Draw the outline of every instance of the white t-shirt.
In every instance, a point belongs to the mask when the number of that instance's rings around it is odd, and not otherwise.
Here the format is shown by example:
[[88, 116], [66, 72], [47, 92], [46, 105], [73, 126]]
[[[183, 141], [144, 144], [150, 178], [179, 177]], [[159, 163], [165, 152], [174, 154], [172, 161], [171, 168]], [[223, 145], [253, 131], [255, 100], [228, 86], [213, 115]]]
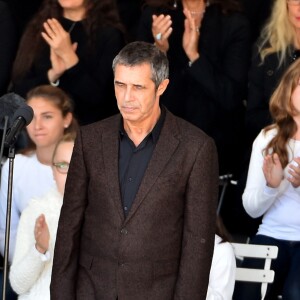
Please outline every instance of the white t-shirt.
[[[15, 247], [15, 242], [18, 224], [22, 212], [32, 198], [36, 197], [40, 197], [43, 195], [56, 185], [53, 177], [52, 168], [49, 166], [41, 164], [38, 160], [35, 153], [29, 156], [18, 154], [14, 159], [13, 182], [12, 197], [10, 235], [9, 256], [9, 260], [11, 263]], [[2, 167], [1, 176], [0, 201], [0, 250], [3, 256], [4, 255], [5, 233], [6, 221], [7, 199], [8, 177], [9, 167], [9, 163], [8, 159]]]
[[[265, 134], [262, 130], [254, 141], [252, 151], [246, 187], [243, 196], [243, 204], [245, 209], [250, 216], [254, 218], [259, 217], [263, 215], [262, 223], [259, 227], [258, 233], [278, 239], [293, 241], [300, 241], [300, 188], [294, 188], [291, 183], [287, 180], [289, 165], [284, 169], [284, 177], [278, 188], [271, 188], [266, 185], [266, 180], [262, 169], [264, 157], [262, 152], [271, 139], [276, 135], [276, 129], [272, 129]], [[289, 161], [292, 162], [293, 157], [300, 157], [300, 141], [290, 139], [287, 146], [289, 157]]]
[[221, 243], [222, 239], [217, 235], [215, 235], [215, 241], [214, 250], [211, 268], [210, 272], [208, 289], [207, 293], [206, 300], [231, 300], [233, 294], [235, 282], [236, 262], [235, 256], [233, 248], [231, 244], [227, 242]]

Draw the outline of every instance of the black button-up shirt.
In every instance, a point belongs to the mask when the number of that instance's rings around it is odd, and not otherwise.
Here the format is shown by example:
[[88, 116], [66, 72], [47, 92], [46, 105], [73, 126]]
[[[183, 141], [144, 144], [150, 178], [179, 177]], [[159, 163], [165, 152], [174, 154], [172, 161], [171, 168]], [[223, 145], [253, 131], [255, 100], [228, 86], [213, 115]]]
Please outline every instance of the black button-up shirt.
[[135, 145], [129, 137], [124, 129], [123, 122], [121, 122], [120, 129], [119, 158], [119, 174], [122, 202], [124, 215], [127, 216], [134, 200], [147, 167], [160, 134], [164, 121], [166, 113], [164, 108], [161, 106], [161, 115], [154, 128], [137, 147]]

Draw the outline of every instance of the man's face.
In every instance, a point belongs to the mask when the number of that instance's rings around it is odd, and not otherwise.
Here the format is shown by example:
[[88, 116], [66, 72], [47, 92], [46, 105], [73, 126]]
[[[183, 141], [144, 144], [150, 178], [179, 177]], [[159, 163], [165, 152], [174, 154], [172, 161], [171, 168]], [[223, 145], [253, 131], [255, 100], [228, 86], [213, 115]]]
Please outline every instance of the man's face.
[[151, 68], [149, 64], [145, 63], [143, 64], [131, 67], [122, 65], [117, 65], [115, 69], [115, 80], [114, 78], [115, 93], [119, 110], [123, 117], [124, 121], [128, 121], [135, 124], [140, 124], [145, 121], [155, 119], [155, 122], [160, 114], [159, 103], [159, 97], [164, 91], [168, 83], [168, 80], [163, 81], [156, 90], [155, 85], [151, 78]]

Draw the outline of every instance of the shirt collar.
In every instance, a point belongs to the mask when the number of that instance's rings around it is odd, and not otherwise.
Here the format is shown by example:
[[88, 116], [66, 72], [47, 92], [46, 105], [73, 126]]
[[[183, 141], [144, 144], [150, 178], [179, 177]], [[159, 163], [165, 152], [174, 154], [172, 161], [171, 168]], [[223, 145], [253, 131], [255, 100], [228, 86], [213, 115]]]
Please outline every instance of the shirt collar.
[[[153, 139], [154, 143], [157, 143], [158, 140], [160, 135], [161, 130], [163, 126], [166, 115], [166, 110], [164, 106], [160, 106], [161, 112], [160, 116], [157, 122], [152, 130], [148, 135], [149, 138], [151, 136]], [[121, 139], [125, 136], [128, 136], [124, 128], [123, 119], [121, 118], [119, 129], [119, 135]]]

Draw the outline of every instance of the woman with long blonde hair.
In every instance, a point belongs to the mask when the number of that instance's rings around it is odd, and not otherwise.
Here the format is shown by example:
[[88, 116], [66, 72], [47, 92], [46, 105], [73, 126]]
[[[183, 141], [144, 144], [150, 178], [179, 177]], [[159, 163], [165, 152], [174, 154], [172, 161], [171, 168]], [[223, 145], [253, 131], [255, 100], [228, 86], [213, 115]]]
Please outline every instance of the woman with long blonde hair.
[[260, 37], [254, 49], [252, 63], [249, 74], [249, 83], [247, 101], [246, 124], [250, 144], [260, 131], [263, 128], [272, 122], [271, 116], [269, 110], [269, 104], [270, 98], [284, 72], [289, 66], [293, 62], [300, 56], [300, 20], [298, 19], [300, 6], [300, 1], [296, 0], [275, 0], [273, 6], [270, 18], [262, 29]]

